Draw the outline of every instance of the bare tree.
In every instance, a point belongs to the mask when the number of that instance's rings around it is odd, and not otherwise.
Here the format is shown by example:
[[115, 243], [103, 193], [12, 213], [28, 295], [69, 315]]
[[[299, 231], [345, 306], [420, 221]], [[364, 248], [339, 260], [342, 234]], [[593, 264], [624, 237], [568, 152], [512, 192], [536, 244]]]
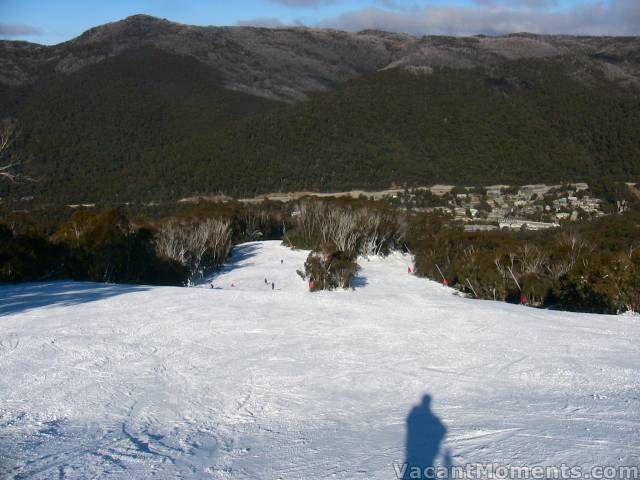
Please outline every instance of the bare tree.
[[11, 181], [16, 180], [21, 176], [13, 171], [20, 163], [16, 160], [10, 160], [7, 158], [7, 153], [10, 147], [15, 141], [18, 134], [17, 122], [12, 119], [4, 119], [0, 121], [0, 176]]
[[313, 200], [303, 200], [297, 207], [295, 213], [297, 230], [305, 240], [311, 244], [318, 243], [322, 246], [330, 246], [351, 256], [359, 254], [367, 255], [378, 255], [386, 244], [391, 243], [400, 244], [407, 230], [406, 224], [401, 224], [398, 219], [388, 214], [367, 207], [355, 208], [348, 206], [340, 206]]
[[301, 202], [298, 206], [296, 220], [297, 226], [303, 237], [308, 240], [315, 238], [316, 234], [320, 234], [320, 229], [326, 208], [324, 204], [317, 201], [307, 200]]
[[187, 222], [171, 219], [162, 225], [156, 241], [156, 249], [161, 256], [174, 260], [189, 268], [191, 276], [190, 280], [199, 277], [208, 269], [217, 267], [225, 261], [231, 249], [231, 230], [229, 221], [212, 218], [197, 222]]
[[360, 235], [358, 231], [358, 221], [357, 217], [352, 211], [344, 209], [340, 210], [330, 210], [325, 226], [329, 230], [328, 233], [329, 238], [339, 251], [345, 252], [350, 255], [357, 253], [357, 246]]
[[318, 238], [323, 246], [333, 244], [338, 250], [350, 253], [354, 253], [356, 249], [358, 240], [358, 220], [356, 216], [350, 209], [333, 207], [329, 207], [324, 203], [317, 201], [304, 201], [299, 204], [296, 222], [299, 230], [305, 239], [310, 240]]
[[379, 254], [385, 244], [393, 234], [395, 225], [392, 219], [388, 218], [384, 215], [377, 211], [366, 208], [358, 211], [359, 227], [362, 237], [360, 247], [360, 253], [366, 256]]
[[241, 236], [248, 240], [255, 240], [260, 238], [262, 234], [261, 229], [268, 224], [270, 218], [268, 213], [263, 209], [251, 207], [242, 209], [238, 216], [240, 232]]
[[525, 242], [519, 249], [520, 269], [523, 275], [534, 274], [540, 274], [548, 267], [549, 261], [547, 255], [537, 247], [527, 242]]
[[207, 256], [206, 267], [216, 267], [222, 264], [226, 259], [231, 249], [231, 237], [232, 233], [229, 220], [223, 220], [214, 218], [210, 218], [202, 222], [198, 227], [196, 237], [200, 243], [200, 254], [198, 267], [200, 268], [204, 257]]
[[562, 233], [558, 241], [558, 249], [561, 255], [556, 255], [555, 261], [550, 262], [548, 269], [550, 273], [556, 280], [569, 273], [574, 267], [581, 257], [583, 262], [588, 260], [588, 254], [594, 248], [581, 239], [577, 233], [573, 231]]
[[159, 255], [169, 259], [174, 260], [183, 265], [187, 265], [187, 242], [185, 232], [185, 227], [181, 225], [179, 221], [175, 219], [171, 219], [163, 224], [160, 228], [158, 236], [156, 238], [156, 249]]

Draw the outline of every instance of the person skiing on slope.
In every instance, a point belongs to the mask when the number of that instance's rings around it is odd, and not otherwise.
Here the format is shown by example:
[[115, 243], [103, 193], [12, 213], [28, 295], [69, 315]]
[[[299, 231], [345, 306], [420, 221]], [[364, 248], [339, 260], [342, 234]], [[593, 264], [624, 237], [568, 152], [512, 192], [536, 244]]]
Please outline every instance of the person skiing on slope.
[[275, 285], [273, 281], [271, 284], [272, 288], [273, 291], [275, 289]]
[[264, 281], [265, 285], [269, 284], [268, 283], [267, 278], [265, 278]]

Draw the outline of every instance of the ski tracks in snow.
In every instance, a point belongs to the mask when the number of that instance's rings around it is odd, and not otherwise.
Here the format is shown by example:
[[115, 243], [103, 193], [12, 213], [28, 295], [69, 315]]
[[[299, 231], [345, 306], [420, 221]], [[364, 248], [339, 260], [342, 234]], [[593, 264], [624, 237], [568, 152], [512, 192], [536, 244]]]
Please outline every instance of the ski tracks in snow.
[[[448, 429], [440, 453], [449, 452], [454, 463], [478, 462], [594, 465], [639, 462], [640, 360], [637, 347], [640, 330], [639, 319], [551, 312], [454, 296], [450, 289], [406, 273], [412, 258], [400, 254], [360, 260], [362, 280], [354, 291], [310, 293], [295, 271], [301, 267], [308, 252], [288, 250], [274, 241], [240, 245], [226, 268], [203, 285], [206, 289], [108, 287], [112, 295], [98, 300], [64, 306], [36, 307], [0, 318], [0, 473], [15, 479], [118, 478], [297, 479], [301, 478], [394, 479], [393, 462], [403, 461], [407, 414], [426, 392], [434, 397], [434, 413]], [[99, 286], [68, 283], [69, 294]], [[263, 279], [276, 281], [275, 292]]]
[[6, 335], [5, 337], [0, 337], [0, 356], [9, 354], [16, 350], [20, 344], [19, 337], [14, 333]]

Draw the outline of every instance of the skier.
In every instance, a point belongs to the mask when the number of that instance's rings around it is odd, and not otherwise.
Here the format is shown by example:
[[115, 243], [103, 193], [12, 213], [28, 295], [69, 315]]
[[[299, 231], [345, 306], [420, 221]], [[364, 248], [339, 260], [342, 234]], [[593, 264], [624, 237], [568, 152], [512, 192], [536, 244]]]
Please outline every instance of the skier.
[[271, 284], [272, 290], [274, 290], [275, 289], [275, 285], [273, 281]]
[[283, 259], [281, 259], [281, 266], [283, 263]]
[[267, 278], [265, 278], [264, 281], [265, 285], [269, 284], [268, 283]]

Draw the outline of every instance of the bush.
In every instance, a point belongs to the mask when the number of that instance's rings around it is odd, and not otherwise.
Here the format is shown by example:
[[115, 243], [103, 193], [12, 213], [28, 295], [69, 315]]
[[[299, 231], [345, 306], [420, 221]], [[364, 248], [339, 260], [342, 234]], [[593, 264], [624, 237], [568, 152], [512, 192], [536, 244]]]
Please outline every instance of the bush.
[[153, 232], [147, 229], [135, 229], [124, 216], [113, 209], [102, 213], [77, 212], [50, 238], [34, 233], [16, 235], [7, 227], [0, 224], [0, 282], [17, 282], [59, 279], [88, 280], [102, 282], [133, 283], [173, 285], [183, 285], [187, 277], [187, 271], [175, 262], [160, 259], [155, 253], [153, 246]]
[[399, 243], [403, 233], [402, 226], [398, 220], [397, 216], [376, 204], [364, 202], [353, 206], [349, 203], [333, 201], [323, 201], [306, 199], [296, 205], [292, 230], [287, 233], [284, 240], [286, 244], [313, 250], [338, 251], [354, 257], [360, 254], [365, 256], [385, 254]]
[[442, 272], [451, 286], [479, 298], [502, 300], [517, 303], [522, 296], [526, 297], [529, 305], [541, 307], [557, 307], [567, 310], [600, 313], [615, 313], [640, 310], [640, 214], [631, 210], [622, 215], [609, 216], [596, 221], [577, 223], [570, 229], [553, 230], [534, 232], [515, 232], [499, 231], [487, 233], [464, 232], [443, 223], [436, 215], [414, 215], [407, 236], [408, 247], [415, 255], [416, 273], [440, 282]]
[[227, 258], [232, 246], [232, 234], [229, 221], [215, 218], [186, 221], [186, 220], [171, 219], [162, 225], [156, 241], [156, 250], [161, 257], [179, 263], [188, 271], [189, 281], [202, 276], [206, 271], [222, 265]]
[[312, 251], [307, 258], [305, 265], [305, 272], [306, 276], [312, 283], [311, 291], [330, 290], [340, 288], [344, 289], [351, 288], [353, 279], [358, 271], [359, 267], [354, 257], [339, 251], [329, 252], [324, 252]]
[[36, 281], [61, 277], [63, 273], [65, 253], [65, 249], [52, 244], [44, 237], [34, 233], [15, 235], [6, 225], [0, 225], [0, 282]]
[[557, 306], [563, 309], [583, 312], [598, 313], [607, 313], [611, 314], [616, 313], [616, 309], [606, 292], [599, 291], [594, 283], [587, 276], [581, 275], [567, 275], [560, 280], [560, 284], [555, 299], [557, 299]]

